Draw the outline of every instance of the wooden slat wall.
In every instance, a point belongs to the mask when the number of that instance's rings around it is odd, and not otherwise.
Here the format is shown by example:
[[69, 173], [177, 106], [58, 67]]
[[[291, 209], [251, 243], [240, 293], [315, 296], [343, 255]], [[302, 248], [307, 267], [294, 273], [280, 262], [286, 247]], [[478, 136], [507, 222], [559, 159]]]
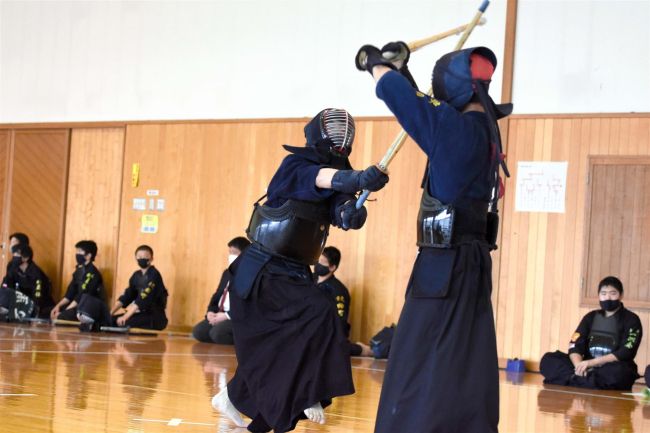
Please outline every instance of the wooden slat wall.
[[[510, 120], [508, 143], [508, 159], [513, 176], [507, 183], [503, 217], [500, 272], [498, 276], [499, 294], [496, 306], [497, 316], [497, 338], [500, 357], [517, 357], [537, 362], [545, 352], [558, 349], [566, 351], [569, 339], [580, 319], [591, 308], [580, 307], [580, 282], [584, 254], [588, 159], [589, 155], [650, 155], [650, 115], [634, 117], [515, 118]], [[566, 214], [524, 213], [514, 211], [515, 183], [517, 171], [516, 161], [568, 161], [566, 200]], [[639, 351], [636, 363], [643, 368], [647, 361], [647, 351], [650, 339], [646, 336]], [[650, 329], [650, 312], [637, 310], [647, 334]]]
[[[72, 263], [71, 246], [78, 237], [92, 237], [100, 242], [100, 264], [106, 276], [113, 272], [117, 297], [136, 266], [132, 253], [141, 242], [149, 244], [155, 249], [155, 264], [161, 271], [171, 295], [168, 310], [171, 325], [190, 326], [201, 318], [227, 260], [226, 241], [244, 233], [254, 201], [260, 197], [285, 153], [280, 144], [302, 145], [304, 120], [288, 121], [172, 123], [127, 125], [125, 138], [121, 128], [73, 130], [69, 198], [86, 203], [82, 206], [69, 204], [67, 217], [65, 277]], [[513, 176], [508, 182], [502, 215], [501, 244], [495, 255], [495, 309], [500, 357], [518, 357], [536, 362], [546, 350], [566, 349], [567, 341], [581, 317], [590, 309], [580, 306], [580, 277], [583, 265], [588, 163], [589, 155], [650, 155], [650, 115], [612, 117], [592, 116], [515, 117], [508, 122], [508, 159]], [[329, 244], [338, 246], [344, 255], [338, 277], [350, 288], [352, 295], [352, 339], [364, 339], [398, 318], [403, 302], [403, 295], [415, 254], [415, 221], [420, 193], [419, 186], [425, 158], [410, 140], [391, 167], [391, 180], [387, 189], [373, 195], [380, 201], [368, 203], [369, 219], [363, 230], [345, 232], [332, 228]], [[537, 214], [513, 212], [517, 161], [567, 161], [569, 165], [565, 214]], [[359, 169], [379, 159], [399, 129], [394, 120], [365, 120], [359, 122], [352, 162]], [[148, 189], [158, 189], [167, 206], [164, 212], [145, 212], [132, 210], [132, 198], [145, 198]], [[160, 215], [159, 234], [140, 234], [140, 218], [144, 212]], [[140, 186], [131, 188], [131, 164], [141, 164]], [[649, 338], [644, 339], [637, 361], [645, 366]], [[650, 312], [638, 311], [647, 332], [650, 327]], [[90, 214], [92, 227], [82, 227]], [[117, 268], [109, 263], [117, 253]], [[91, 179], [84, 187], [81, 179]]]
[[605, 275], [615, 275], [625, 282], [624, 289], [627, 306], [645, 309], [650, 308], [650, 299], [648, 295], [650, 287], [650, 257], [648, 251], [644, 246], [650, 244], [650, 157], [590, 157], [590, 180], [591, 190], [587, 205], [590, 210], [586, 220], [589, 227], [586, 233], [585, 264], [582, 276], [585, 282], [583, 289], [583, 303], [598, 305], [597, 293], [593, 289]]
[[[155, 264], [160, 270], [170, 294], [168, 313], [171, 325], [190, 325], [201, 319], [227, 261], [227, 241], [244, 233], [255, 200], [261, 196], [285, 153], [280, 144], [302, 145], [304, 120], [282, 122], [143, 125], [128, 126], [125, 151], [120, 229], [120, 250], [117, 274], [118, 286], [127, 280], [136, 267], [132, 253], [139, 244], [147, 243], [155, 249]], [[380, 201], [367, 204], [371, 213], [365, 230], [344, 232], [333, 228], [329, 243], [342, 249], [343, 258], [339, 275], [352, 291], [353, 303], [351, 318], [354, 338], [368, 338], [382, 326], [396, 320], [402, 305], [405, 286], [415, 254], [415, 221], [419, 196], [418, 187], [425, 159], [410, 141], [391, 169], [395, 175], [388, 189], [375, 195]], [[394, 120], [359, 122], [352, 162], [356, 167], [366, 166], [379, 159], [399, 129]], [[146, 197], [146, 190], [157, 189], [167, 205], [164, 212], [144, 212], [132, 210], [132, 199]], [[143, 213], [158, 214], [160, 221], [159, 234], [140, 234], [140, 219]], [[134, 189], [131, 185], [131, 168], [134, 163], [140, 163], [140, 185]]]
[[51, 279], [56, 290], [60, 276], [62, 261], [63, 229], [65, 214], [65, 205], [69, 148], [69, 132], [66, 128], [56, 130], [15, 130], [12, 160], [10, 167], [10, 176], [11, 180], [9, 200], [9, 232], [21, 231], [29, 235], [36, 262]]
[[0, 239], [1, 246], [0, 251], [0, 269], [5, 269], [10, 252], [8, 248], [8, 242], [6, 241], [8, 234], [8, 228], [4, 221], [6, 221], [5, 214], [8, 214], [8, 207], [5, 206], [8, 192], [7, 187], [10, 149], [11, 143], [11, 131], [7, 130], [0, 130]]
[[[83, 239], [94, 240], [98, 245], [98, 253], [95, 263], [102, 274], [109, 299], [113, 293], [115, 271], [117, 266], [118, 248], [118, 229], [119, 225], [125, 128], [91, 128], [87, 129], [75, 129], [71, 132], [70, 167], [66, 216], [64, 252], [61, 288], [66, 288], [76, 264], [74, 244]], [[117, 287], [125, 286], [125, 282], [118, 282]]]

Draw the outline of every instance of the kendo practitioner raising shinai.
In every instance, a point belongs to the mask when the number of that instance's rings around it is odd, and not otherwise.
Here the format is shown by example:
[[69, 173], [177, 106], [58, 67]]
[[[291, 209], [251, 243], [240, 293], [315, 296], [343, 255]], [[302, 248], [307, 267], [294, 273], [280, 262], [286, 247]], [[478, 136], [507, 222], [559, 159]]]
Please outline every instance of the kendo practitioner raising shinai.
[[382, 389], [375, 429], [376, 433], [412, 432], [416, 433], [471, 432], [480, 433], [497, 432], [499, 415], [498, 368], [495, 331], [491, 301], [491, 249], [495, 247], [497, 220], [494, 210], [501, 191], [498, 168], [503, 165], [497, 119], [511, 112], [511, 106], [496, 106], [486, 91], [496, 64], [496, 58], [492, 51], [483, 47], [455, 51], [442, 56], [434, 66], [432, 82], [435, 100], [415, 89], [406, 68], [410, 49], [402, 42], [387, 44], [382, 50], [370, 45], [362, 47], [355, 58], [357, 69], [369, 71], [376, 81], [376, 95], [386, 103], [404, 129], [428, 157], [417, 224], [417, 242], [420, 247], [406, 291], [406, 298], [393, 341]]
[[283, 146], [290, 154], [285, 157], [267, 188], [267, 201], [262, 205], [256, 202], [247, 233], [253, 244], [231, 264], [231, 314], [238, 366], [234, 377], [222, 391], [213, 398], [213, 406], [240, 426], [244, 425], [238, 411], [252, 418], [247, 430], [254, 432], [266, 432], [272, 429], [277, 433], [293, 430], [301, 418], [323, 424], [325, 420], [323, 409], [333, 397], [352, 394], [354, 390], [352, 381], [347, 340], [335, 307], [329, 298], [316, 287], [309, 266], [317, 263], [327, 238], [330, 223], [345, 230], [362, 228], [367, 216], [366, 208], [356, 209], [354, 194], [363, 189], [378, 191], [388, 182], [388, 176], [372, 165], [363, 171], [352, 170], [348, 157], [352, 148], [355, 129], [353, 118], [343, 109], [324, 109], [305, 126], [306, 147]]

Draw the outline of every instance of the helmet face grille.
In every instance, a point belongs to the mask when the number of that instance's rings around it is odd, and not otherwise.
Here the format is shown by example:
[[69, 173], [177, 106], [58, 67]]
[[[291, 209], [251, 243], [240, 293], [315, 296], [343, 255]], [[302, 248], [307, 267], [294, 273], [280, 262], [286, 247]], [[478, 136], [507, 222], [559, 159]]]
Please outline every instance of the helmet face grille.
[[326, 109], [321, 116], [321, 130], [323, 138], [328, 138], [332, 141], [333, 145], [332, 149], [336, 152], [347, 156], [350, 154], [355, 134], [355, 125], [352, 116], [346, 111], [342, 109]]

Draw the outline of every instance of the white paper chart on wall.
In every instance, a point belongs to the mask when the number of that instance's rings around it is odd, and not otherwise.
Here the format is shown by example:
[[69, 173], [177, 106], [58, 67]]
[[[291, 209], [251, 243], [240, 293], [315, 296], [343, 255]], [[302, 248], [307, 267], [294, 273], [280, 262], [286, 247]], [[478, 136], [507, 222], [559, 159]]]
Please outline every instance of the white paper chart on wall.
[[565, 213], [566, 183], [568, 161], [556, 162], [524, 161], [519, 161], [517, 168], [515, 211], [522, 212], [536, 212]]

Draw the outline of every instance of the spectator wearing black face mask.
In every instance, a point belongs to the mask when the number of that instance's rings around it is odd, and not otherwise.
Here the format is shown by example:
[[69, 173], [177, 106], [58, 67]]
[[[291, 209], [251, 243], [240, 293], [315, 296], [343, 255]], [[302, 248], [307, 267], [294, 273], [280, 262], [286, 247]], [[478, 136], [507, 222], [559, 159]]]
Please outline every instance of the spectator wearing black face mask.
[[168, 294], [163, 282], [161, 274], [152, 264], [154, 254], [152, 248], [147, 245], [140, 245], [135, 252], [135, 258], [140, 269], [134, 272], [129, 281], [129, 285], [113, 306], [111, 313], [113, 325], [123, 327], [132, 327], [161, 330], [167, 326], [168, 320], [165, 313]]
[[[319, 261], [314, 267], [314, 272], [317, 277], [317, 287], [333, 300], [335, 304], [339, 318], [340, 318], [347, 337], [349, 338], [350, 330], [350, 325], [348, 321], [350, 304], [350, 295], [348, 290], [344, 284], [334, 276], [334, 272], [338, 269], [341, 258], [341, 253], [336, 247], [331, 246], [324, 248]], [[350, 356], [373, 356], [370, 347], [360, 342], [354, 343], [348, 341], [350, 352]]]
[[541, 359], [540, 370], [545, 379], [544, 383], [596, 389], [629, 390], [639, 376], [634, 360], [642, 338], [642, 326], [638, 316], [624, 307], [621, 301], [623, 294], [623, 285], [618, 278], [610, 276], [603, 279], [599, 285], [599, 298], [601, 309], [592, 311], [585, 315], [571, 338], [568, 355], [559, 351], [546, 353]]
[[[75, 243], [77, 265], [65, 295], [56, 305], [49, 314], [52, 319], [77, 321], [78, 306], [81, 302], [83, 297], [95, 298], [91, 303], [99, 305], [108, 311], [105, 298], [106, 297], [101, 274], [93, 263], [98, 251], [97, 244], [91, 240], [83, 240]], [[100, 301], [97, 304], [94, 300]]]
[[[19, 232], [15, 232], [10, 235], [9, 240], [9, 245], [10, 251], [12, 255], [18, 251], [18, 246], [22, 244], [23, 245], [29, 245], [29, 238], [26, 234]], [[6, 274], [10, 274], [9, 273], [13, 264], [11, 260], [6, 264]]]
[[51, 293], [51, 284], [50, 280], [36, 264], [33, 260], [33, 250], [28, 244], [17, 244], [12, 247], [13, 252], [13, 256], [8, 268], [8, 274], [3, 278], [2, 287], [19, 291], [34, 301], [35, 307], [35, 317], [48, 318], [54, 305]]

